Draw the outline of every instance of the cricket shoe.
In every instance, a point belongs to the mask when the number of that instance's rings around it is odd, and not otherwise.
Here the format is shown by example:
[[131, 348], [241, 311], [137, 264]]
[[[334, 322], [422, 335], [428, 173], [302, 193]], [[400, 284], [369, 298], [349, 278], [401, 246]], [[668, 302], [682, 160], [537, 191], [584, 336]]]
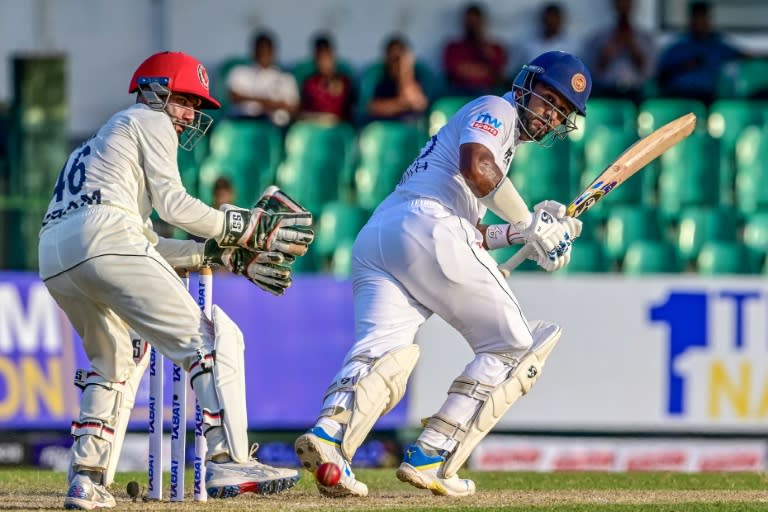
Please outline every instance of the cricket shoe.
[[443, 455], [428, 455], [419, 445], [413, 444], [407, 448], [402, 462], [396, 472], [397, 478], [418, 488], [430, 490], [434, 495], [455, 496], [466, 496], [473, 495], [476, 489], [475, 484], [472, 480], [459, 478], [456, 474], [449, 478], [440, 477], [441, 470], [445, 463], [446, 459]]
[[209, 496], [216, 498], [230, 498], [249, 492], [264, 495], [276, 494], [291, 488], [299, 481], [300, 475], [298, 470], [273, 467], [259, 462], [253, 455], [258, 448], [258, 444], [254, 444], [251, 448], [250, 460], [246, 463], [229, 462], [219, 463], [211, 461], [206, 462], [206, 490]]
[[89, 476], [81, 474], [76, 474], [70, 483], [66, 497], [64, 501], [64, 508], [68, 509], [91, 510], [101, 508], [113, 508], [117, 505], [114, 497], [109, 493], [103, 485], [94, 483]]
[[320, 427], [315, 426], [297, 439], [295, 443], [295, 451], [300, 460], [303, 467], [314, 474], [318, 467], [322, 464], [328, 462], [336, 464], [341, 470], [341, 477], [338, 483], [332, 487], [325, 486], [316, 481], [317, 488], [322, 495], [329, 497], [340, 497], [351, 496], [364, 497], [368, 495], [368, 488], [366, 484], [357, 480], [348, 461], [342, 455], [340, 447], [341, 441], [330, 436]]

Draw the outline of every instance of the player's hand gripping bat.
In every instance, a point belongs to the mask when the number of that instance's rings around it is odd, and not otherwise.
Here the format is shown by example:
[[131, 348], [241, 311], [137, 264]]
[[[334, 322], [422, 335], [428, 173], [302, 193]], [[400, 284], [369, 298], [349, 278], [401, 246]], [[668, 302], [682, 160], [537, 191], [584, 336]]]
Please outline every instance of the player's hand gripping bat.
[[[594, 180], [591, 184], [568, 205], [566, 215], [576, 218], [589, 209], [604, 196], [672, 147], [691, 134], [696, 124], [696, 116], [692, 113], [688, 113], [662, 126], [629, 147]], [[526, 245], [505, 262], [499, 265], [502, 274], [508, 276], [510, 272], [532, 254], [532, 249]]]

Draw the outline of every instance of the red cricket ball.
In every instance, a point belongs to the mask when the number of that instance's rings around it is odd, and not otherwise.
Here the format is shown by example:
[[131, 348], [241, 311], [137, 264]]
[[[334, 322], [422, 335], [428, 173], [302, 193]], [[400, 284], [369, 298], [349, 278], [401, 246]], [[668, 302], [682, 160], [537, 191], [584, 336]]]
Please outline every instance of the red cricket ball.
[[337, 485], [341, 477], [341, 470], [337, 465], [331, 462], [327, 462], [319, 465], [315, 473], [315, 477], [320, 484], [327, 487], [333, 487]]

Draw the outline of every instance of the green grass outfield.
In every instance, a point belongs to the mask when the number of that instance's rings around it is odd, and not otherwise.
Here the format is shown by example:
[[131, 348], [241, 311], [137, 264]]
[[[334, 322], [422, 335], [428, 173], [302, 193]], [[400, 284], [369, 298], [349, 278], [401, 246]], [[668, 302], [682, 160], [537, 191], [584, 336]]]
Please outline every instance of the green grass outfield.
[[[112, 489], [120, 510], [164, 511], [169, 510], [242, 511], [396, 511], [410, 510], [439, 511], [487, 511], [510, 510], [555, 511], [660, 511], [679, 512], [768, 510], [768, 476], [761, 473], [551, 473], [463, 472], [462, 475], [475, 479], [479, 490], [475, 496], [463, 498], [438, 497], [399, 482], [392, 469], [358, 470], [357, 476], [369, 485], [371, 492], [369, 498], [329, 499], [320, 497], [315, 489], [312, 476], [304, 471], [297, 487], [280, 495], [267, 497], [247, 495], [225, 500], [210, 500], [206, 503], [191, 502], [191, 471], [186, 474], [187, 499], [186, 503], [150, 502], [132, 502], [125, 491], [127, 482], [134, 480], [146, 486], [146, 473], [119, 473]], [[66, 486], [64, 473], [29, 469], [0, 469], [0, 510], [61, 509]]]

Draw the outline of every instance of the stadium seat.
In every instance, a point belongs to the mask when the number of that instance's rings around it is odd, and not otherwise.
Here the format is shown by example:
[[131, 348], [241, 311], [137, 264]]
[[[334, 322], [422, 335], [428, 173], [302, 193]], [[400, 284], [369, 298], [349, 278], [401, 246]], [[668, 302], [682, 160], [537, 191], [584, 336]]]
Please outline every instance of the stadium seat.
[[727, 63], [721, 68], [721, 72], [718, 78], [718, 92], [721, 97], [732, 98], [743, 98], [768, 97], [768, 58], [751, 58], [731, 61]]
[[681, 210], [688, 206], [715, 206], [719, 204], [720, 182], [719, 184], [716, 147], [709, 135], [703, 132], [695, 132], [670, 149], [661, 156], [661, 167], [658, 185], [658, 206], [663, 218], [668, 220], [678, 215]]
[[314, 253], [322, 259], [330, 257], [337, 246], [347, 243], [351, 244], [366, 221], [368, 216], [366, 211], [356, 205], [337, 201], [332, 201], [323, 206], [321, 213], [317, 219], [316, 236], [311, 248]]
[[665, 124], [692, 111], [697, 117], [697, 121], [696, 130], [706, 131], [706, 119], [707, 109], [704, 103], [700, 101], [692, 99], [658, 98], [644, 100], [640, 105], [638, 111], [637, 123], [638, 135], [643, 137]]
[[758, 269], [751, 258], [747, 249], [742, 243], [731, 241], [706, 241], [702, 247], [697, 258], [697, 267], [699, 274], [709, 276], [723, 274], [747, 274], [756, 273]]
[[436, 134], [458, 110], [474, 97], [460, 96], [447, 96], [435, 100], [430, 109], [428, 124], [428, 132], [430, 136]]
[[720, 194], [721, 204], [731, 205], [735, 202], [734, 184], [736, 169], [736, 144], [746, 128], [754, 126], [760, 127], [768, 118], [768, 101], [741, 99], [721, 99], [716, 101], [711, 105], [707, 122], [707, 129], [710, 136], [718, 142], [720, 175]]
[[330, 268], [331, 273], [336, 277], [341, 279], [348, 278], [351, 272], [352, 252], [352, 242], [346, 242], [340, 244], [334, 249]]
[[220, 121], [211, 134], [209, 154], [201, 164], [198, 187], [201, 200], [210, 203], [211, 187], [219, 176], [229, 177], [235, 186], [238, 199], [244, 206], [252, 205], [267, 185], [274, 183], [276, 170], [282, 155], [282, 134], [279, 128], [266, 121], [248, 120], [226, 120]]
[[766, 255], [768, 255], [768, 211], [761, 211], [753, 214], [746, 218], [743, 230], [743, 242], [749, 251], [752, 259], [758, 267], [761, 267], [766, 260]]
[[611, 270], [608, 262], [605, 256], [603, 246], [600, 242], [593, 239], [579, 239], [573, 244], [572, 251], [571, 260], [569, 264], [556, 274], [589, 273], [598, 273], [607, 272]]
[[510, 177], [524, 199], [531, 208], [540, 201], [550, 199], [556, 200], [566, 204], [571, 200], [574, 194], [569, 167], [570, 162], [569, 143], [567, 138], [563, 141], [557, 141], [553, 147], [547, 148], [532, 143], [518, 146], [511, 164]]
[[765, 163], [768, 159], [768, 129], [764, 128], [750, 127], [745, 130], [737, 142], [736, 157], [735, 196], [736, 208], [741, 214], [746, 216], [761, 210], [768, 210], [768, 172], [765, 168]]
[[682, 266], [679, 260], [674, 246], [669, 242], [662, 240], [635, 240], [628, 246], [622, 265], [622, 271], [624, 274], [635, 275], [653, 273], [676, 273], [682, 271]]
[[[572, 196], [588, 187], [593, 180], [633, 143], [638, 139], [633, 132], [604, 127], [597, 127], [592, 132], [585, 146], [585, 162], [577, 192], [575, 190]], [[610, 209], [617, 204], [641, 204], [643, 199], [643, 183], [642, 176], [633, 176], [619, 187], [609, 193], [590, 210], [590, 214], [603, 220]]]
[[710, 207], [689, 207], [682, 210], [678, 218], [677, 226], [675, 230], [675, 243], [679, 256], [684, 263], [691, 263], [696, 259], [704, 243], [711, 240], [724, 241], [732, 241], [736, 240], [738, 225], [737, 215], [730, 208]]
[[582, 171], [585, 167], [585, 148], [590, 138], [599, 131], [606, 128], [630, 134], [636, 133], [637, 113], [637, 106], [630, 100], [615, 98], [591, 98], [587, 103], [587, 117], [577, 116], [575, 121], [578, 128], [567, 136], [571, 142], [571, 167], [576, 173], [575, 179], [579, 182]]
[[338, 124], [330, 125], [305, 121], [298, 121], [289, 127], [285, 137], [285, 160], [278, 166], [276, 180], [278, 185], [313, 213], [318, 214], [326, 203], [335, 200], [339, 197], [339, 177], [349, 174], [355, 158], [356, 133], [349, 124]]
[[197, 143], [190, 152], [179, 147], [177, 154], [177, 161], [182, 182], [188, 192], [195, 197], [199, 197], [200, 192], [199, 187], [199, 180], [200, 166], [208, 154], [209, 148], [210, 137], [203, 137]]
[[604, 246], [606, 255], [613, 263], [621, 263], [631, 243], [637, 240], [660, 240], [661, 236], [659, 221], [655, 211], [644, 207], [619, 205], [612, 208], [606, 220], [604, 239]]
[[359, 165], [354, 174], [354, 187], [357, 204], [371, 212], [393, 190], [406, 169], [412, 162], [426, 142], [426, 135], [421, 129], [413, 125], [392, 121], [378, 121], [367, 124], [360, 132], [358, 137], [359, 153]]

